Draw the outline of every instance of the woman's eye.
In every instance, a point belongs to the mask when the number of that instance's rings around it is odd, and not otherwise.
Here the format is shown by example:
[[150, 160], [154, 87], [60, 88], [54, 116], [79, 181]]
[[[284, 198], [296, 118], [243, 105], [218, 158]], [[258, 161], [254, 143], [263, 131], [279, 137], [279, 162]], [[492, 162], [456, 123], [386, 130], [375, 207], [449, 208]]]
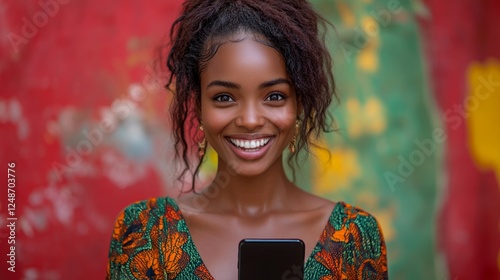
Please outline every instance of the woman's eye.
[[222, 95], [218, 95], [215, 97], [213, 99], [218, 102], [230, 102], [234, 101], [232, 97], [226, 94], [220, 94]]
[[269, 101], [280, 101], [285, 99], [285, 96], [283, 94], [279, 93], [273, 93], [271, 94], [267, 97], [268, 102]]

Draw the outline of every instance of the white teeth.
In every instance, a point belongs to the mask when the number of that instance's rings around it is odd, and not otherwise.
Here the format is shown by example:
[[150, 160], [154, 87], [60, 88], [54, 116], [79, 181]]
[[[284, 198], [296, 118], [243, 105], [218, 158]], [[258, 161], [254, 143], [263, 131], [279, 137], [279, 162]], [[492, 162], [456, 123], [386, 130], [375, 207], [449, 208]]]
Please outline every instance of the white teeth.
[[257, 140], [244, 140], [229, 138], [230, 141], [235, 145], [241, 148], [248, 149], [254, 149], [259, 148], [265, 145], [269, 142], [270, 138], [265, 138]]
[[256, 147], [257, 146], [255, 141], [253, 139], [250, 143], [250, 148], [252, 148], [252, 149]]

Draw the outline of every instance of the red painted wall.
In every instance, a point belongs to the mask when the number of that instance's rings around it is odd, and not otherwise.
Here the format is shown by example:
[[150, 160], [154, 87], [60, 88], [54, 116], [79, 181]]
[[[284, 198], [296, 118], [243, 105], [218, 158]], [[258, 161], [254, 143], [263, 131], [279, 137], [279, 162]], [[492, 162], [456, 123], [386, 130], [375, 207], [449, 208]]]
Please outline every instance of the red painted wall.
[[[162, 44], [171, 23], [179, 13], [181, 1], [95, 1], [44, 0], [40, 1], [10, 1], [0, 3], [0, 60], [0, 118], [1, 140], [0, 154], [2, 173], [6, 175], [8, 162], [16, 162], [16, 203], [16, 273], [7, 273], [6, 222], [6, 187], [1, 186], [0, 213], [1, 236], [0, 241], [0, 279], [102, 279], [105, 274], [110, 235], [116, 214], [125, 206], [136, 200], [167, 194], [169, 178], [157, 166], [156, 161], [166, 161], [171, 156], [166, 153], [154, 155], [148, 147], [153, 146], [157, 152], [165, 149], [168, 142], [165, 113], [169, 95], [157, 85], [152, 63], [156, 47]], [[131, 139], [128, 135], [139, 135], [139, 139]]]
[[431, 17], [423, 22], [423, 30], [426, 35], [427, 43], [426, 47], [435, 96], [442, 114], [443, 121], [446, 126], [448, 136], [446, 144], [445, 159], [446, 180], [439, 226], [438, 238], [440, 246], [446, 256], [449, 279], [500, 279], [500, 232], [498, 227], [500, 223], [500, 193], [499, 183], [493, 171], [481, 171], [474, 162], [469, 147], [469, 129], [465, 117], [460, 124], [445, 117], [445, 113], [463, 104], [469, 93], [467, 71], [474, 62], [484, 63], [489, 59], [500, 61], [500, 39], [498, 35], [500, 19], [497, 15], [500, 10], [500, 2], [491, 0], [474, 1], [468, 0], [451, 3], [443, 1], [426, 0]]

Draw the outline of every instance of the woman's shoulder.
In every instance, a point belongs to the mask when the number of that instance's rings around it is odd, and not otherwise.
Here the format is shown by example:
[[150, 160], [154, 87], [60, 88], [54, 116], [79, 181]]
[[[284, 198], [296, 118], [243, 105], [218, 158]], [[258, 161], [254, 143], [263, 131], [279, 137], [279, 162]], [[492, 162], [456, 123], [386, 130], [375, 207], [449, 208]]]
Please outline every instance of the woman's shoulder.
[[365, 242], [369, 240], [375, 244], [384, 243], [384, 240], [381, 227], [374, 215], [373, 215], [361, 208], [342, 201], [336, 203], [336, 205], [330, 217], [329, 225], [337, 231], [344, 233], [344, 236], [350, 236], [354, 237], [354, 240], [361, 242]]
[[113, 232], [113, 239], [119, 241], [132, 234], [144, 234], [156, 228], [159, 229], [164, 228], [165, 221], [169, 222], [173, 219], [180, 220], [180, 216], [177, 205], [173, 199], [169, 197], [157, 197], [144, 200], [137, 201], [125, 207], [117, 216]]
[[[330, 217], [329, 223], [320, 240], [324, 251], [319, 251], [319, 258], [328, 260], [333, 255], [338, 256], [340, 249], [342, 258], [345, 258], [345, 266], [342, 273], [346, 273], [348, 279], [387, 279], [387, 256], [386, 247], [380, 226], [373, 215], [361, 208], [342, 201], [336, 203], [335, 207]], [[332, 271], [336, 271], [334, 267], [332, 265]], [[333, 259], [328, 263], [334, 263]]]
[[346, 225], [355, 224], [359, 226], [367, 227], [374, 226], [378, 227], [378, 223], [375, 217], [367, 211], [361, 208], [362, 207], [355, 206], [343, 201], [337, 202], [330, 218], [331, 222], [340, 225]]
[[155, 197], [143, 200], [137, 201], [128, 205], [119, 213], [118, 217], [119, 221], [121, 219], [126, 224], [130, 224], [137, 220], [148, 220], [162, 217], [167, 214], [169, 209], [173, 209], [176, 211], [178, 210], [178, 206], [173, 198], [166, 196], [164, 197]]

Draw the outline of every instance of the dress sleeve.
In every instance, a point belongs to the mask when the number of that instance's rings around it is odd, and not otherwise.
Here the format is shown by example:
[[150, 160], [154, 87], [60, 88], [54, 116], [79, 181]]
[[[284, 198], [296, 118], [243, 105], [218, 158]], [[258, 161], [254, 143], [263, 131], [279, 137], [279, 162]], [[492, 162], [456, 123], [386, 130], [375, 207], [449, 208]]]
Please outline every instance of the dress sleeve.
[[387, 255], [386, 246], [381, 228], [375, 217], [364, 211], [358, 208], [354, 207], [347, 211], [352, 211], [347, 215], [350, 217], [348, 226], [349, 238], [350, 260], [346, 260], [351, 263], [350, 269], [347, 269], [348, 279], [388, 279]]
[[159, 251], [159, 240], [164, 234], [162, 233], [163, 225], [158, 210], [156, 199], [138, 202], [127, 207], [119, 214], [116, 220], [112, 235], [108, 257], [108, 263], [106, 279], [110, 280], [127, 279], [166, 279], [166, 276], [161, 268], [163, 267], [161, 257]]

